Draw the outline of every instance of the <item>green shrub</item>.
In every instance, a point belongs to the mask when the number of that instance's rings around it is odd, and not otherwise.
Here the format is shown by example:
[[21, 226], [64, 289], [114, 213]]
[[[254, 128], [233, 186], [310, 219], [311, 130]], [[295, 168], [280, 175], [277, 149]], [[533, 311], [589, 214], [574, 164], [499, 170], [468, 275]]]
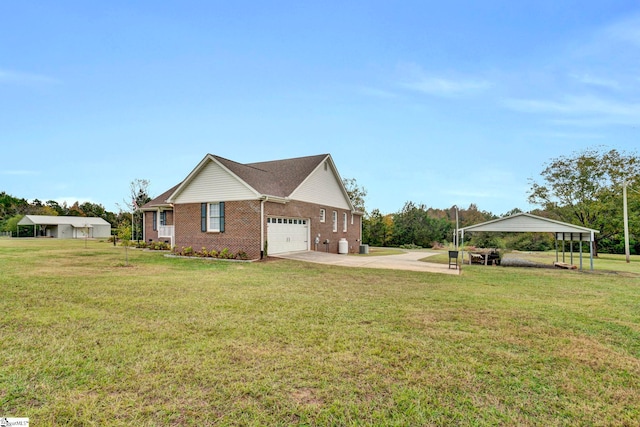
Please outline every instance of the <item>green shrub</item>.
[[171, 249], [169, 244], [165, 242], [162, 242], [159, 241], [155, 242], [151, 242], [148, 246], [149, 249], [154, 250], [169, 250]]
[[220, 252], [219, 257], [223, 259], [233, 259], [235, 258], [235, 254], [234, 254], [227, 248], [225, 248]]
[[178, 252], [179, 255], [186, 256], [192, 256], [194, 252], [192, 247], [190, 246], [188, 247], [181, 247], [183, 248], [179, 251]]
[[[238, 258], [236, 259], [248, 260], [249, 257], [245, 251], [240, 251], [236, 254], [230, 251], [228, 247], [219, 252], [214, 249], [209, 250], [205, 247], [202, 247], [200, 251], [194, 251], [192, 247], [183, 247], [179, 250], [175, 247], [174, 252], [176, 255], [185, 256], [206, 257], [232, 260]], [[162, 242], [158, 242], [155, 244], [150, 246], [150, 248], [157, 249], [169, 249], [168, 245]]]

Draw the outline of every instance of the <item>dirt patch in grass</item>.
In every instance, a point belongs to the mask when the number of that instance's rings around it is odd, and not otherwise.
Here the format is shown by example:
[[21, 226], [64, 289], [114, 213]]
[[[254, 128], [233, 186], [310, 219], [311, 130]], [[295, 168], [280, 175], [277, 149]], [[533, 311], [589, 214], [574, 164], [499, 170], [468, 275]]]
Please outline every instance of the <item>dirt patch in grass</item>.
[[308, 388], [299, 388], [301, 389], [296, 389], [291, 393], [291, 397], [296, 404], [308, 405], [312, 405], [316, 406], [321, 405], [325, 402], [320, 398], [316, 395], [318, 394], [316, 390]]

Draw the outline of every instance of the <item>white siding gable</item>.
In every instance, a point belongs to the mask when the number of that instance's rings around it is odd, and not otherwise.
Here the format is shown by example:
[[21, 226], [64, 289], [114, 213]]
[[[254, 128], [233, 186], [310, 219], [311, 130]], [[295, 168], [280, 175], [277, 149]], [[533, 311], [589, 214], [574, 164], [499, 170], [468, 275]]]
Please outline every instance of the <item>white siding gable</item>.
[[291, 199], [328, 206], [344, 209], [351, 209], [343, 189], [342, 184], [329, 161], [325, 159], [309, 176], [290, 196]]
[[257, 199], [258, 195], [247, 185], [215, 161], [209, 160], [205, 165], [195, 172], [195, 176], [191, 177], [177, 195], [172, 198], [174, 203], [190, 203], [216, 201], [221, 201], [244, 200]]

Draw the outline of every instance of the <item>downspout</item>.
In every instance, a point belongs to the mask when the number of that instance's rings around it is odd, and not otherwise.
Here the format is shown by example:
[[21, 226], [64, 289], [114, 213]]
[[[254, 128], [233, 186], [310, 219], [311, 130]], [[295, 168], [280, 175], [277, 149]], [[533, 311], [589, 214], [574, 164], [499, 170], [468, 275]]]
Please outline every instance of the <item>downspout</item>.
[[359, 215], [360, 221], [360, 229], [359, 242], [360, 242], [359, 246], [364, 244], [363, 240], [363, 216], [365, 215]]
[[261, 260], [264, 256], [264, 246], [265, 242], [264, 229], [264, 204], [266, 200], [263, 198], [260, 202], [260, 222], [261, 228], [260, 226], [261, 239], [260, 254], [260, 258]]
[[173, 203], [170, 203], [170, 205], [172, 213], [172, 221], [173, 225], [171, 239], [171, 249], [173, 250], [175, 247], [175, 231], [176, 227], [175, 218], [175, 207]]

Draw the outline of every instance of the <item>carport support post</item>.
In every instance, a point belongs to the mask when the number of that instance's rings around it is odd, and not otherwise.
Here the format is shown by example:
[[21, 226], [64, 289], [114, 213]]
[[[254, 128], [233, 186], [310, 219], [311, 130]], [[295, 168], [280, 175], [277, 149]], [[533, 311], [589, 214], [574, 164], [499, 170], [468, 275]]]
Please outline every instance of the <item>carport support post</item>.
[[594, 237], [594, 233], [592, 230], [590, 233], [590, 268], [593, 272], [594, 269], [593, 258], [593, 251]]
[[572, 266], [574, 262], [573, 259], [573, 233], [570, 233], [570, 263]]
[[584, 269], [583, 268], [583, 256], [582, 251], [583, 253], [582, 246], [582, 233], [580, 233], [579, 236], [580, 241], [579, 242], [579, 247], [580, 255], [579, 253], [580, 265], [580, 270]]
[[460, 251], [461, 249], [461, 259], [459, 269], [461, 272], [462, 266], [464, 263], [464, 229], [461, 230], [459, 230], [460, 234], [461, 234], [460, 239], [461, 237]]
[[626, 179], [623, 183], [623, 211], [624, 233], [625, 251], [625, 255], [626, 263], [630, 263], [630, 258], [629, 235], [628, 217], [627, 202], [627, 182]]

